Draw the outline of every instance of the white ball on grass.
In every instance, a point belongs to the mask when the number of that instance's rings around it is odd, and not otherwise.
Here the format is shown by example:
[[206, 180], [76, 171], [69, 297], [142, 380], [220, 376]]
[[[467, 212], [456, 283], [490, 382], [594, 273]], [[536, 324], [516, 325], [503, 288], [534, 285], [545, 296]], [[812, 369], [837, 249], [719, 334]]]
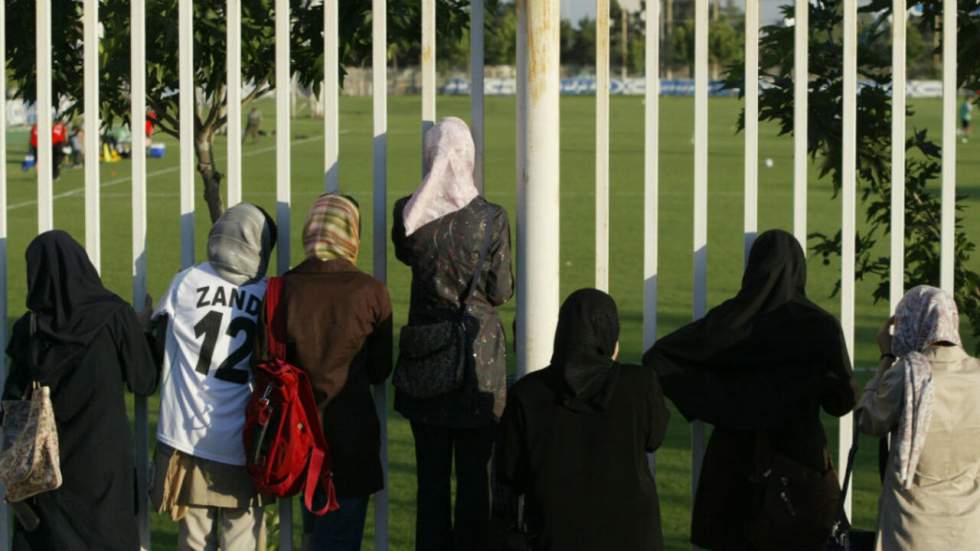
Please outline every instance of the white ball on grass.
[[766, 158], [765, 161], [765, 166], [768, 168], [772, 168], [774, 164], [774, 162], [772, 158]]

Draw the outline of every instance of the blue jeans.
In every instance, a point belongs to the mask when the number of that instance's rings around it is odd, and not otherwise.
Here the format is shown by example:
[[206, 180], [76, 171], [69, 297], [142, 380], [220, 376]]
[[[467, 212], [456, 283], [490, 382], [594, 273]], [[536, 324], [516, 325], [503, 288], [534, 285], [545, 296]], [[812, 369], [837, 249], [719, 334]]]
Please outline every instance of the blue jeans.
[[[368, 505], [370, 497], [355, 497], [353, 498], [338, 498], [340, 509], [322, 516], [316, 516], [303, 508], [303, 518], [304, 534], [311, 534], [311, 551], [360, 551]], [[322, 503], [323, 491], [319, 491], [314, 503]]]

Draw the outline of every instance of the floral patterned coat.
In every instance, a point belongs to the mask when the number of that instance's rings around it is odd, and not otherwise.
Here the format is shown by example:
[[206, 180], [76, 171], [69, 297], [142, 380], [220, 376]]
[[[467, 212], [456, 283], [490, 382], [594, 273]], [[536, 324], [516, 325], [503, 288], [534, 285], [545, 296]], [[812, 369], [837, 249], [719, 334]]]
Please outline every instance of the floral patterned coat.
[[466, 314], [477, 323], [472, 359], [466, 370], [462, 388], [449, 394], [428, 399], [415, 399], [396, 390], [395, 409], [412, 421], [443, 427], [470, 428], [485, 426], [501, 417], [506, 401], [506, 337], [495, 308], [512, 298], [514, 285], [511, 263], [509, 223], [505, 209], [478, 197], [462, 209], [428, 223], [409, 236], [405, 235], [402, 213], [409, 197], [397, 201], [394, 208], [392, 238], [397, 258], [412, 269], [412, 280], [409, 325], [418, 325], [444, 321], [458, 312], [460, 301], [477, 266], [486, 230], [492, 231], [489, 250], [475, 289], [466, 306]]

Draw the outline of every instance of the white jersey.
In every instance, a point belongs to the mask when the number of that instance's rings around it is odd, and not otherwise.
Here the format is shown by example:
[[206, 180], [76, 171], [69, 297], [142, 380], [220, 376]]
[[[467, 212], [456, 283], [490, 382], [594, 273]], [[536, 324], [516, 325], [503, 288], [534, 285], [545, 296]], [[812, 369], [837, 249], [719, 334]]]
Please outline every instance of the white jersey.
[[155, 315], [169, 316], [162, 380], [161, 400], [157, 440], [192, 456], [233, 465], [244, 465], [246, 461], [242, 437], [246, 406], [253, 388], [250, 371], [250, 364], [259, 313], [266, 288], [265, 280], [238, 287], [218, 276], [210, 264], [205, 262], [177, 274]]

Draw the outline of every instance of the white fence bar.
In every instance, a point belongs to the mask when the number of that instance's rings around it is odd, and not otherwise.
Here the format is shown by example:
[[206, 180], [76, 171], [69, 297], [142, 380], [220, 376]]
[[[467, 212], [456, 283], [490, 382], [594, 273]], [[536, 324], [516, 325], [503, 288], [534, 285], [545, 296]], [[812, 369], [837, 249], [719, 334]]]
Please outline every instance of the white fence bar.
[[793, 125], [794, 143], [794, 232], [806, 255], [807, 243], [807, 148], [808, 90], [809, 80], [808, 57], [808, 18], [809, 0], [795, 0], [794, 53], [794, 121]]
[[[372, 48], [373, 110], [373, 260], [373, 276], [383, 282], [387, 282], [387, 111], [387, 51], [386, 0], [372, 0]], [[384, 551], [388, 550], [389, 506], [388, 494], [389, 482], [387, 423], [387, 386], [382, 383], [374, 387], [374, 397], [381, 430], [381, 446], [380, 451], [384, 485], [383, 489], [375, 495], [375, 551]]]
[[[422, 88], [422, 147], [424, 155], [424, 145], [426, 131], [435, 123], [436, 117], [436, 35], [435, 27], [436, 19], [435, 0], [422, 0], [421, 58]], [[423, 173], [427, 168], [423, 166]]]
[[51, 21], [51, 0], [37, 0], [36, 7], [37, 95], [36, 111], [37, 115], [38, 141], [36, 164], [38, 183], [38, 233], [44, 232], [53, 228], [52, 135], [52, 44]]
[[323, 89], [324, 143], [324, 182], [325, 190], [329, 192], [338, 192], [340, 187], [339, 178], [339, 27], [338, 0], [324, 0], [324, 76]]
[[744, 79], [745, 84], [744, 99], [745, 103], [744, 130], [744, 258], [747, 262], [750, 249], [758, 232], [758, 96], [759, 50], [758, 46], [759, 36], [759, 0], [746, 0], [745, 17], [745, 56]]
[[[0, 350], [7, 350], [7, 326], [8, 302], [7, 285], [8, 281], [7, 262], [8, 257], [7, 198], [6, 139], [6, 70], [0, 73], [0, 214], [0, 284], [0, 312], [4, 318], [0, 324]], [[12, 534], [12, 525], [10, 512], [5, 499], [0, 499], [0, 550], [9, 551]], [[6, 67], [6, 25], [5, 4], [0, 1], [0, 67]], [[2, 395], [7, 377], [6, 354], [0, 352], [0, 397]]]
[[[695, 60], [694, 177], [693, 284], [694, 293], [693, 302], [693, 315], [695, 319], [701, 318], [707, 311], [707, 224], [708, 202], [708, 84], [708, 0], [695, 0]], [[703, 422], [694, 422], [692, 428], [692, 493], [696, 493], [701, 471], [705, 446], [705, 438]]]
[[596, 0], [596, 75], [595, 194], [595, 287], [608, 292], [609, 284], [609, 89], [610, 83], [609, 52], [610, 10], [609, 0]]
[[644, 278], [643, 309], [643, 351], [650, 349], [656, 340], [657, 326], [658, 276], [658, 265], [659, 155], [659, 66], [660, 44], [660, 1], [649, 1], [646, 3], [645, 40], [645, 74], [648, 85], [645, 91], [644, 136], [644, 195], [643, 274]]
[[940, 286], [950, 293], [954, 292], [955, 243], [956, 146], [957, 71], [956, 66], [957, 44], [957, 0], [943, 0], [943, 132], [941, 160], [941, 176], [942, 186]]
[[[290, 18], [289, 0], [276, 0], [275, 7], [276, 69], [276, 174], [278, 238], [277, 267], [280, 274], [288, 271], [290, 264], [290, 220], [291, 194], [290, 175], [291, 171], [290, 154], [291, 115]], [[280, 551], [293, 551], [293, 512], [291, 499], [279, 499], [280, 542]]]
[[[145, 130], [146, 110], [145, 63], [146, 58], [145, 37], [145, 0], [130, 0], [130, 27], [131, 111], [130, 115], [131, 127], [132, 194], [131, 209], [132, 213], [133, 305], [138, 310], [144, 309], [147, 289], [146, 158], [146, 135]], [[149, 551], [150, 547], [148, 480], [149, 468], [147, 398], [136, 396], [135, 401], [134, 453], [137, 475], [138, 525], [141, 549]]]
[[182, 269], [190, 267], [194, 263], [195, 255], [195, 203], [194, 143], [195, 93], [193, 59], [193, 0], [180, 0], [178, 20], [179, 52], [179, 120], [180, 150], [180, 222], [181, 250], [180, 261]]
[[91, 261], [97, 270], [101, 270], [100, 209], [100, 139], [99, 94], [98, 81], [99, 77], [98, 68], [99, 37], [98, 0], [85, 0], [83, 10], [84, 99], [84, 139], [85, 201], [85, 247]]
[[226, 71], [227, 129], [227, 206], [234, 206], [242, 201], [242, 152], [241, 79], [241, 0], [226, 0]]
[[559, 307], [559, 201], [560, 120], [559, 105], [559, 61], [560, 41], [559, 0], [528, 0], [522, 3], [526, 13], [526, 47], [524, 51], [528, 70], [526, 86], [517, 93], [526, 95], [526, 136], [524, 196], [523, 210], [520, 214], [517, 233], [524, 238], [518, 241], [518, 308], [519, 330], [518, 341], [524, 344], [519, 350], [518, 363], [526, 372], [544, 368], [549, 364]]
[[484, 0], [471, 0], [470, 10], [470, 63], [471, 127], [475, 148], [475, 157], [474, 180], [481, 195], [484, 191], [484, 162], [485, 138], [484, 77], [485, 51], [484, 42]]
[[[515, 8], [517, 15], [516, 46], [516, 68], [515, 129], [516, 199], [517, 219], [522, 228], [526, 216], [527, 162], [527, 147], [528, 129], [527, 125], [528, 83], [528, 36], [526, 0], [515, 0]], [[522, 305], [525, 294], [523, 279], [516, 286], [517, 297], [515, 327], [517, 376], [521, 377], [529, 372], [527, 361], [528, 356], [526, 314]], [[520, 230], [515, 235], [518, 254], [518, 258], [526, 258], [522, 255], [526, 250], [526, 238]], [[518, 277], [523, 272], [518, 267]]]
[[891, 206], [890, 265], [890, 308], [893, 313], [904, 292], [905, 181], [906, 99], [906, 41], [907, 7], [906, 0], [893, 0], [892, 27], [892, 99]]
[[[856, 145], [857, 67], [857, 0], [844, 0], [843, 27], [843, 70], [842, 157], [842, 211], [841, 320], [846, 346], [852, 362], [854, 361], [855, 255], [856, 208]], [[839, 436], [838, 465], [846, 465], [848, 453], [853, 439], [851, 413], [839, 421]], [[844, 504], [846, 513], [851, 514], [851, 493]], [[841, 477], [845, 473], [840, 469]]]

